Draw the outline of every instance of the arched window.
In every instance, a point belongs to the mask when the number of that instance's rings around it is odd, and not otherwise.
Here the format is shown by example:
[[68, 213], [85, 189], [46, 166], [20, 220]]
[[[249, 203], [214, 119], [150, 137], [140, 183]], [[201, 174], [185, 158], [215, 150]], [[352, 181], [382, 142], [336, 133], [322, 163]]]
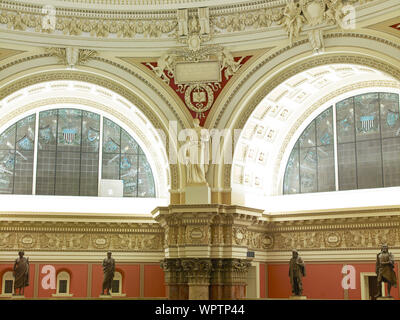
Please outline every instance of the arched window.
[[72, 109], [55, 109], [44, 111], [28, 116], [9, 127], [0, 136], [0, 193], [7, 194], [65, 195], [78, 196], [97, 196], [104, 181], [108, 182], [119, 183], [122, 195], [126, 197], [155, 197], [155, 189], [154, 180], [151, 168], [143, 151], [136, 141], [122, 128], [112, 121], [98, 114], [83, 110]]
[[330, 107], [313, 120], [300, 136], [291, 152], [286, 167], [283, 186], [283, 193], [287, 194], [386, 187], [400, 186], [400, 140], [399, 95], [394, 93], [381, 93], [367, 93], [345, 99]]
[[126, 295], [122, 293], [122, 275], [120, 272], [116, 271], [112, 282], [111, 292], [113, 295], [124, 296]]
[[13, 273], [12, 271], [8, 271], [4, 273], [2, 279], [2, 295], [6, 295], [6, 296], [10, 295], [11, 296], [14, 292], [14, 278]]
[[69, 273], [65, 271], [62, 271], [57, 274], [56, 294], [52, 296], [72, 296], [72, 294], [70, 294], [70, 275]]

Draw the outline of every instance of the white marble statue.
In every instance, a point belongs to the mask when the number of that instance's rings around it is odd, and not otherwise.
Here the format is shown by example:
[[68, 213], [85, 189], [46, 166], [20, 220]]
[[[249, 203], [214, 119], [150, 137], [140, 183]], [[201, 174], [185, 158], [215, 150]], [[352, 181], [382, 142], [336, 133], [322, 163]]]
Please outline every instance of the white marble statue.
[[193, 120], [194, 127], [191, 135], [188, 144], [189, 144], [186, 150], [186, 157], [187, 161], [186, 165], [187, 183], [188, 185], [195, 184], [207, 184], [205, 175], [208, 169], [209, 159], [209, 144], [210, 136], [208, 131], [200, 126], [200, 122], [197, 118]]

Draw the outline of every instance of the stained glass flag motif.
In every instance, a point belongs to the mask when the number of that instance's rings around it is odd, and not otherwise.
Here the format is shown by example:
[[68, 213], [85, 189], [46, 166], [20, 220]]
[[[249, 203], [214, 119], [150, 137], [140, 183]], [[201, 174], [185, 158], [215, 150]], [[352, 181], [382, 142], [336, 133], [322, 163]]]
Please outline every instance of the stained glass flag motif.
[[64, 128], [62, 131], [64, 139], [64, 140], [67, 144], [71, 144], [75, 139], [76, 133], [77, 133], [77, 129], [73, 128]]
[[[9, 152], [3, 160], [3, 163], [7, 169], [12, 169], [10, 170], [14, 169], [14, 156], [11, 154]], [[4, 171], [10, 174], [12, 174], [12, 172], [8, 172], [7, 170]]]
[[131, 165], [127, 157], [125, 156], [121, 159], [121, 163], [120, 165], [121, 169], [128, 169], [132, 166]]
[[316, 153], [314, 151], [310, 150], [308, 152], [307, 150], [306, 156], [305, 154], [304, 160], [307, 160], [314, 164], [315, 164], [317, 160], [316, 157]]
[[363, 132], [367, 132], [374, 128], [374, 116], [372, 115], [370, 116], [361, 116], [360, 118], [361, 124], [361, 128]]
[[386, 116], [386, 121], [389, 127], [393, 127], [397, 121], [399, 117], [399, 113], [394, 112], [390, 110], [388, 110], [387, 117]]
[[47, 126], [39, 129], [40, 138], [46, 143], [50, 143], [49, 142], [51, 138], [51, 129], [49, 125]]
[[89, 128], [87, 137], [90, 142], [92, 142], [98, 139], [99, 135], [99, 131], [92, 128]]
[[346, 118], [339, 121], [339, 122], [344, 131], [347, 131], [351, 126], [351, 124], [350, 124], [348, 119]]
[[106, 152], [110, 153], [115, 152], [118, 150], [119, 145], [111, 138], [109, 138], [109, 139], [106, 143], [106, 147], [105, 145]]
[[331, 136], [327, 131], [320, 139], [320, 141], [322, 145], [326, 145], [330, 144], [331, 140]]
[[25, 135], [25, 136], [18, 141], [18, 144], [21, 149], [26, 150], [32, 150], [33, 148], [33, 144], [31, 140]]

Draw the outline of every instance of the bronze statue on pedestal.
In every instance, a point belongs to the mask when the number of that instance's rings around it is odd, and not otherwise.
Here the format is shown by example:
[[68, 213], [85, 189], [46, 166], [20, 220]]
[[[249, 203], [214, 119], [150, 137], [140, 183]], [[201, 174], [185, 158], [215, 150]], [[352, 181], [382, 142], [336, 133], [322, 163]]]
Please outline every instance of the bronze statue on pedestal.
[[[24, 255], [24, 251], [19, 251], [18, 256], [19, 254], [19, 258], [16, 259], [13, 268], [13, 274], [15, 279], [14, 284], [14, 295], [24, 295], [24, 288], [28, 286], [29, 286], [29, 258], [25, 258]], [[17, 288], [19, 292], [17, 293]]]
[[104, 291], [106, 291], [106, 295], [111, 295], [110, 290], [111, 292], [113, 277], [114, 279], [115, 269], [115, 260], [110, 256], [112, 255], [111, 251], [107, 251], [107, 256], [103, 261], [102, 265], [103, 267], [103, 271], [104, 275], [102, 289], [102, 295], [104, 295]]
[[292, 257], [290, 261], [289, 262], [289, 273], [290, 281], [292, 288], [292, 294], [295, 296], [301, 296], [303, 291], [302, 282], [302, 277], [305, 276], [305, 266], [304, 262], [300, 256], [298, 254], [297, 250], [293, 249], [292, 252]]
[[384, 243], [381, 248], [381, 252], [377, 254], [376, 265], [377, 283], [378, 289], [378, 293], [375, 297], [382, 297], [382, 282], [388, 282], [388, 295], [390, 298], [390, 291], [392, 286], [397, 287], [397, 282], [396, 275], [394, 269], [394, 257], [388, 250], [388, 246]]

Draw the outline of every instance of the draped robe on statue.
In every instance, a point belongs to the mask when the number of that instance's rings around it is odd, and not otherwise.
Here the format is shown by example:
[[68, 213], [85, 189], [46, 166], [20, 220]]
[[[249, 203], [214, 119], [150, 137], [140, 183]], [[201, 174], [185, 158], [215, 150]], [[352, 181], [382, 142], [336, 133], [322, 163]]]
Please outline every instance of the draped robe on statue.
[[23, 257], [22, 258], [18, 258], [15, 260], [14, 267], [14, 278], [15, 276], [14, 287], [15, 289], [19, 288], [23, 288], [27, 286], [29, 286], [29, 261], [27, 258]]

